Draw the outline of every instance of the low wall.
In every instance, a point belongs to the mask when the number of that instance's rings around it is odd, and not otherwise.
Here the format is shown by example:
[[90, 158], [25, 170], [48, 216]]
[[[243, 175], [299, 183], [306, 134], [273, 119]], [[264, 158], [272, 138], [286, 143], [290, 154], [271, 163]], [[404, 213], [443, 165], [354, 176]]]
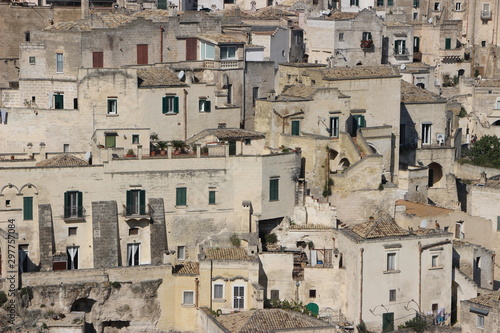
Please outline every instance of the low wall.
[[487, 177], [495, 176], [500, 174], [500, 169], [477, 166], [467, 163], [461, 164], [459, 163], [455, 163], [455, 176], [458, 178], [464, 179], [479, 180], [482, 172], [485, 172], [487, 175]]

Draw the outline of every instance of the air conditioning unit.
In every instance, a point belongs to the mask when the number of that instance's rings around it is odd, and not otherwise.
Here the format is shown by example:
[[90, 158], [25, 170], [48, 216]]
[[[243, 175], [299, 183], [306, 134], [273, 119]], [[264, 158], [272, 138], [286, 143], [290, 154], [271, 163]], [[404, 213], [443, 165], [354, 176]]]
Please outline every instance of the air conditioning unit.
[[445, 134], [437, 134], [437, 143], [440, 145], [444, 145], [445, 141]]

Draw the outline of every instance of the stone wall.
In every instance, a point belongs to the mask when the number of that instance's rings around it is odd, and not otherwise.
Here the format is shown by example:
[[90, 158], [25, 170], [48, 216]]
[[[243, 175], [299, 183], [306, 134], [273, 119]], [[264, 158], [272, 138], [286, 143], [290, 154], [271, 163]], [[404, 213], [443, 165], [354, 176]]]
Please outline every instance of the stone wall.
[[53, 233], [53, 226], [51, 204], [40, 204], [39, 207], [39, 234], [40, 256], [40, 267], [42, 271], [52, 270], [52, 256], [55, 250], [54, 246]]
[[118, 239], [118, 218], [117, 205], [116, 201], [101, 201], [97, 202], [92, 202], [92, 215], [93, 237], [93, 267], [98, 268], [104, 267], [108, 268], [118, 266], [119, 262], [119, 255], [120, 243]]

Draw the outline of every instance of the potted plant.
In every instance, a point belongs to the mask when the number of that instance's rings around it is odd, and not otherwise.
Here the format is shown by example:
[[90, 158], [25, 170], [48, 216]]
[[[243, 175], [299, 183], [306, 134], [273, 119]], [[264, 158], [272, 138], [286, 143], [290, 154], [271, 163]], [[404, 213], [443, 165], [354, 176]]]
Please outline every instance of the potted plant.
[[165, 155], [166, 151], [165, 150], [167, 147], [167, 142], [165, 141], [159, 141], [157, 142], [157, 146], [160, 150], [160, 154], [163, 155]]
[[134, 157], [136, 156], [133, 150], [134, 149], [129, 149], [126, 154], [125, 157]]
[[184, 141], [180, 140], [172, 140], [172, 145], [177, 153], [185, 153], [186, 151], [186, 145]]

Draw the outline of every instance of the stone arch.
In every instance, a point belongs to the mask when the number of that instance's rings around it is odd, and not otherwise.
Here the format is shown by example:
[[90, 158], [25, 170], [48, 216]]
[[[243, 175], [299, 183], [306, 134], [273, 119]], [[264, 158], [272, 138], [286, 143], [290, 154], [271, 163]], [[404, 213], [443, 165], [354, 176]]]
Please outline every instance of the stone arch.
[[341, 168], [344, 169], [345, 169], [350, 166], [350, 161], [346, 158], [342, 158], [339, 162], [339, 166], [343, 167]]
[[36, 186], [30, 183], [28, 183], [24, 185], [20, 188], [19, 193], [22, 193], [24, 188], [27, 188], [25, 187], [32, 189], [30, 188], [34, 188], [34, 194], [38, 195], [38, 190]]
[[379, 154], [379, 152], [375, 145], [371, 143], [368, 143], [369, 146], [373, 154]]
[[492, 126], [500, 126], [500, 120], [496, 120], [496, 121], [492, 123]]
[[74, 301], [71, 307], [71, 312], [81, 312], [90, 313], [94, 304], [96, 303], [96, 301], [90, 298], [84, 297], [86, 298], [81, 298]]
[[440, 185], [441, 181], [443, 178], [443, 172], [442, 167], [439, 163], [433, 162], [428, 165], [428, 186], [431, 187], [436, 187]]
[[0, 194], [4, 194], [4, 190], [7, 188], [12, 189], [13, 187], [16, 191], [18, 195], [20, 192], [19, 188], [16, 186], [10, 183], [8, 184], [3, 186], [1, 190], [0, 189]]

